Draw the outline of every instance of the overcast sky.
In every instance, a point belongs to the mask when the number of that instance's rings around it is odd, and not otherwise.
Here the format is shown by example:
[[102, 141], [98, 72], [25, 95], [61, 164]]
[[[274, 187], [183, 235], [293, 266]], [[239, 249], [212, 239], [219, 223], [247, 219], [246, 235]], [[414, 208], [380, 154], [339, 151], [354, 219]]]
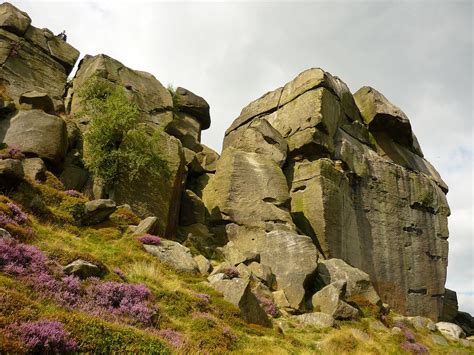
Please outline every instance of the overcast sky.
[[448, 198], [452, 212], [450, 219], [450, 249], [447, 287], [457, 291], [461, 309], [474, 313], [473, 142], [473, 6], [471, 1], [392, 1], [238, 2], [234, 3], [212, 2], [121, 2], [117, 1], [79, 2], [15, 1], [10, 1], [30, 15], [35, 26], [49, 28], [56, 33], [66, 29], [69, 42], [80, 51], [81, 55], [105, 53], [117, 59], [129, 67], [150, 72], [165, 85], [183, 86], [207, 99], [211, 107], [212, 127], [203, 133], [202, 142], [220, 152], [224, 132], [246, 104], [268, 91], [285, 84], [300, 72], [311, 67], [320, 67], [343, 79], [354, 92], [363, 85], [370, 85], [381, 92], [408, 115], [426, 157], [434, 164], [450, 187]]

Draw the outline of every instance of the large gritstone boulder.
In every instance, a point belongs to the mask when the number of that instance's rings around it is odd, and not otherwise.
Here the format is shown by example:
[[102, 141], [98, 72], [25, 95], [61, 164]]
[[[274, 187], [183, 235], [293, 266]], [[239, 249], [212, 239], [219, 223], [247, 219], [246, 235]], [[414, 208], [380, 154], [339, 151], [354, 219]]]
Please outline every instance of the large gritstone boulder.
[[48, 94], [52, 100], [56, 111], [63, 110], [62, 100], [68, 75], [74, 66], [79, 56], [79, 52], [67, 43], [46, 29], [39, 29], [31, 25], [31, 20], [26, 13], [22, 12], [9, 3], [3, 3], [0, 7], [0, 87], [3, 97], [8, 97], [18, 104], [20, 96], [26, 92], [36, 91]]
[[64, 159], [68, 145], [66, 124], [62, 118], [48, 114], [41, 110], [31, 110], [29, 111], [19, 111], [16, 115], [9, 119], [0, 122], [0, 140], [8, 146], [18, 148], [24, 153], [37, 156], [54, 163], [59, 163]]
[[[397, 311], [409, 315], [422, 315], [437, 320], [440, 315], [446, 277], [448, 242], [447, 217], [450, 213], [445, 194], [448, 188], [431, 164], [425, 160], [406, 115], [373, 88], [364, 87], [353, 96], [341, 80], [320, 69], [308, 69], [284, 86], [266, 94], [249, 104], [226, 132], [221, 161], [203, 192], [203, 200], [214, 218], [239, 224], [241, 228], [262, 228], [261, 220], [277, 219], [282, 222], [276, 228], [292, 228], [310, 237], [324, 259], [338, 258], [366, 273], [380, 298]], [[262, 203], [269, 190], [275, 192], [271, 200], [274, 206], [280, 206], [280, 214]], [[283, 166], [287, 186], [272, 179], [280, 179], [281, 173], [277, 166]], [[257, 127], [266, 120], [271, 126], [263, 130]], [[286, 153], [282, 156], [277, 148], [285, 145], [286, 141]], [[235, 239], [233, 244], [239, 245], [236, 240], [249, 238], [243, 234]], [[270, 162], [274, 163], [274, 172], [270, 173]], [[282, 202], [289, 191], [288, 203]], [[249, 213], [241, 213], [244, 204]]]

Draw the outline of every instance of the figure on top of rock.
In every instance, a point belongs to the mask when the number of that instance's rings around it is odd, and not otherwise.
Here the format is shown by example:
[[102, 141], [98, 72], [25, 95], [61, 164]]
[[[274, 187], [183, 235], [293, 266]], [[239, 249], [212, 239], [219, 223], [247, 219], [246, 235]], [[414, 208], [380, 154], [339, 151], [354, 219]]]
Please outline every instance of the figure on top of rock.
[[57, 37], [64, 41], [65, 43], [67, 40], [67, 36], [64, 29], [62, 32], [57, 35]]

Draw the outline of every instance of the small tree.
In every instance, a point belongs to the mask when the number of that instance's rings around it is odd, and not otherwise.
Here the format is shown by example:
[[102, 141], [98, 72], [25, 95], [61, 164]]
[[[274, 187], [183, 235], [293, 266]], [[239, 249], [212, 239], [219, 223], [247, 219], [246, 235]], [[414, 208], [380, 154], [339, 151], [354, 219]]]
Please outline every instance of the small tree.
[[80, 114], [89, 118], [90, 122], [84, 137], [84, 164], [96, 177], [100, 178], [107, 188], [113, 187], [120, 178], [126, 178], [131, 182], [135, 181], [142, 173], [152, 177], [168, 176], [169, 172], [166, 161], [162, 159], [159, 149], [159, 132], [155, 131], [151, 133], [139, 122], [140, 114], [137, 105], [128, 99], [122, 86], [118, 85], [114, 86], [107, 81], [93, 76], [78, 93], [83, 101], [83, 109]]

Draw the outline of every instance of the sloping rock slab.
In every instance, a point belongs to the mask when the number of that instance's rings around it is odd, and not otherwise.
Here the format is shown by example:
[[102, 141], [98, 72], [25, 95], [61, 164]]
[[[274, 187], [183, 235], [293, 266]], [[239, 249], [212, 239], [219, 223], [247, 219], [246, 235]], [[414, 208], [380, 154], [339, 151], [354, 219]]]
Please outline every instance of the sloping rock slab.
[[168, 240], [162, 240], [161, 245], [144, 245], [145, 250], [151, 254], [155, 256], [163, 263], [173, 268], [178, 271], [184, 272], [196, 273], [200, 271], [196, 262], [193, 258], [189, 249], [186, 247], [176, 242]]

